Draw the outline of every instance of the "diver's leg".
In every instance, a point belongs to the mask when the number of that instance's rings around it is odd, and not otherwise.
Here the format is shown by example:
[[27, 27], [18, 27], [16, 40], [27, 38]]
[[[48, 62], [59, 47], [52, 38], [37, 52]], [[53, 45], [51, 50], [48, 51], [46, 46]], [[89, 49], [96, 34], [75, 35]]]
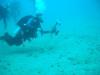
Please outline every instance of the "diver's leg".
[[4, 36], [0, 36], [0, 40], [3, 40], [4, 38]]
[[10, 44], [10, 46], [14, 44], [14, 38], [7, 33], [5, 33], [5, 35], [0, 37], [0, 41], [1, 40], [5, 41], [9, 46]]

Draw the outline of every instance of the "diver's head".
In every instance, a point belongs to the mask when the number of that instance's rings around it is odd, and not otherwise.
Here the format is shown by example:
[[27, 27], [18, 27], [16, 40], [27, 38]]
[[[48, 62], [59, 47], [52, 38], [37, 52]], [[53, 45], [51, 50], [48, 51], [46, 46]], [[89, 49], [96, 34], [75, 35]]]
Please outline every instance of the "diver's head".
[[43, 14], [41, 13], [37, 13], [35, 16], [34, 20], [37, 21], [38, 21], [42, 23], [43, 21], [43, 17], [42, 19]]
[[42, 13], [37, 13], [36, 16], [42, 16]]

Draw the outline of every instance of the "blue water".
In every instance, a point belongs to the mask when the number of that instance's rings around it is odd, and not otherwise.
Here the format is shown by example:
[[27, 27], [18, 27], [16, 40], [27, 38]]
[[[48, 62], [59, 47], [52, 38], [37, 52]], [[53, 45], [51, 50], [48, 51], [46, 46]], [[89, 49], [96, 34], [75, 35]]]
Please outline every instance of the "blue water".
[[3, 6], [8, 8], [10, 12], [9, 11], [9, 15], [7, 18], [7, 27], [6, 31], [4, 28], [4, 24], [2, 20], [0, 20], [0, 36], [4, 35], [5, 32], [7, 32], [12, 36], [14, 36], [16, 31], [18, 27], [16, 24], [21, 18], [27, 15], [33, 15], [33, 16], [37, 13], [42, 13], [43, 15], [43, 21], [42, 28], [45, 30], [50, 30], [56, 22], [58, 22], [62, 25], [58, 26], [59, 34], [56, 36], [52, 34], [46, 34], [42, 36], [38, 33], [38, 37], [30, 41], [26, 41], [20, 46], [9, 46], [6, 42], [2, 41], [0, 41], [0, 75], [100, 75], [100, 1], [98, 0], [0, 0], [0, 5], [4, 5]]

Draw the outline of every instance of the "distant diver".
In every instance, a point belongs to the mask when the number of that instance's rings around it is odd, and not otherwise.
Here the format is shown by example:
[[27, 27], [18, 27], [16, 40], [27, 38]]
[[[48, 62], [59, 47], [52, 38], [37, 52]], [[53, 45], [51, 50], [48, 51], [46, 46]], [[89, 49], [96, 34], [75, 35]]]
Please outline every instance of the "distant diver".
[[3, 20], [4, 24], [4, 27], [6, 30], [7, 26], [7, 21], [8, 13], [8, 9], [5, 7], [1, 5], [0, 6], [0, 20]]
[[7, 33], [5, 33], [5, 35], [0, 37], [0, 41], [1, 40], [5, 41], [8, 45], [12, 46], [13, 45], [19, 46], [23, 44], [23, 42], [27, 41], [25, 40], [30, 40], [32, 38], [36, 38], [37, 36], [37, 32], [38, 28], [41, 28], [42, 18], [41, 20], [41, 15], [39, 14], [38, 13], [35, 17], [31, 15], [26, 16], [20, 19], [17, 23], [17, 25], [21, 28], [15, 33], [17, 34], [13, 37]]
[[18, 19], [21, 15], [21, 7], [22, 9], [21, 5], [20, 0], [19, 1], [17, 0], [11, 0], [13, 1], [9, 2], [8, 6], [10, 14], [10, 16], [14, 21], [18, 20]]

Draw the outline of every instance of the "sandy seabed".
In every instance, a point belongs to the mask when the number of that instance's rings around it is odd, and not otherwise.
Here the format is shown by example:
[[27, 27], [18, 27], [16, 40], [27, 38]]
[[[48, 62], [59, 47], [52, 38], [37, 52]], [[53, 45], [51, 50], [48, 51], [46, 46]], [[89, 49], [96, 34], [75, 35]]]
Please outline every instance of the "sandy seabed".
[[45, 37], [35, 39], [31, 41], [32, 42], [27, 41], [21, 46], [18, 47], [14, 46], [11, 47], [7, 46], [4, 42], [2, 45], [0, 53], [0, 75], [100, 75], [100, 41], [99, 37], [84, 36], [70, 35], [69, 36], [65, 35], [63, 37], [59, 36], [55, 37], [51, 37], [43, 36]]

